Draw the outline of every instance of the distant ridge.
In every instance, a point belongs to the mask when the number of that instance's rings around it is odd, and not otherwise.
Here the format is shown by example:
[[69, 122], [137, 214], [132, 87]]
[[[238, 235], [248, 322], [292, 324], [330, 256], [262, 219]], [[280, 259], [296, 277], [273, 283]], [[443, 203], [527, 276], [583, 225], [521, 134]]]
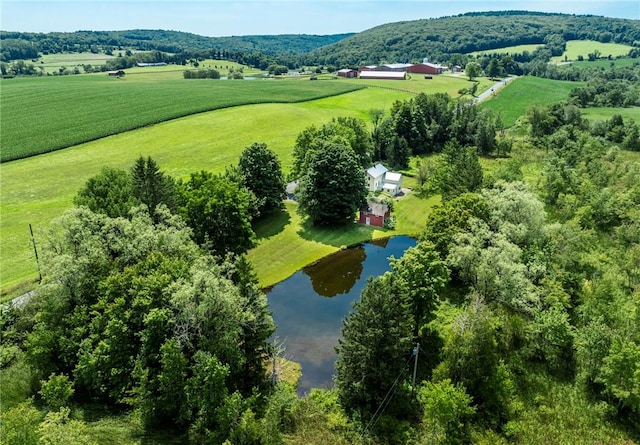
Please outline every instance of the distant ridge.
[[640, 47], [640, 20], [620, 19], [589, 15], [576, 15], [515, 10], [511, 11], [471, 12], [454, 16], [392, 23], [381, 25], [348, 37], [328, 46], [311, 51], [307, 56], [307, 61], [344, 67], [387, 62], [418, 62], [426, 58], [432, 61], [446, 61], [453, 54], [462, 54], [524, 44], [545, 44], [551, 41], [560, 43], [569, 40], [590, 40], [619, 43]]
[[155, 50], [172, 53], [187, 51], [216, 49], [225, 51], [247, 53], [260, 53], [266, 55], [299, 55], [327, 45], [335, 43], [354, 34], [350, 33], [327, 35], [292, 34], [274, 35], [261, 35], [214, 37], [207, 37], [181, 31], [134, 29], [121, 31], [89, 31], [38, 33], [0, 31], [0, 40], [19, 40], [34, 47], [37, 52], [58, 52], [65, 48], [86, 47], [89, 51], [92, 45], [102, 48], [107, 46], [128, 47], [140, 50]]

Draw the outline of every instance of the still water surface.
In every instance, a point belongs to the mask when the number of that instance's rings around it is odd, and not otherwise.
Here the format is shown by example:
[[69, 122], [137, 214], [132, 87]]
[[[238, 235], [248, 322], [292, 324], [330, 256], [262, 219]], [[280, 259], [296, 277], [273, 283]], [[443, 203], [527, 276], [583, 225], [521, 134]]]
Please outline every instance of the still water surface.
[[315, 387], [324, 388], [331, 386], [336, 354], [334, 349], [340, 339], [343, 320], [352, 309], [352, 303], [359, 298], [361, 292], [369, 277], [379, 276], [390, 269], [388, 258], [392, 256], [400, 258], [406, 249], [415, 245], [417, 240], [404, 235], [387, 239], [374, 241], [341, 251], [299, 271], [286, 280], [274, 286], [267, 294], [270, 308], [277, 327], [276, 334], [279, 340], [285, 340], [285, 357], [302, 365], [302, 375], [297, 392], [302, 396]]

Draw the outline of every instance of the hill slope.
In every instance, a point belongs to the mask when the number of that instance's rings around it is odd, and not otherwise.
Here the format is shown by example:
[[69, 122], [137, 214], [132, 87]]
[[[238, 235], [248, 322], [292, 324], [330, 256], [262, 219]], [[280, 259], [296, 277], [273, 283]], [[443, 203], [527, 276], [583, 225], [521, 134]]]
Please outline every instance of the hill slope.
[[156, 50], [172, 53], [197, 50], [215, 50], [237, 52], [249, 54], [255, 52], [267, 55], [295, 55], [305, 53], [323, 46], [333, 44], [351, 35], [353, 33], [329, 35], [308, 35], [304, 34], [209, 37], [184, 32], [161, 30], [136, 30], [123, 31], [80, 31], [69, 33], [54, 32], [44, 34], [0, 31], [0, 38], [3, 42], [1, 53], [4, 61], [22, 58], [36, 58], [38, 53], [47, 53], [95, 51], [121, 47], [139, 50]]
[[521, 11], [470, 13], [457, 16], [392, 23], [372, 28], [325, 47], [317, 49], [307, 55], [308, 60], [340, 66], [353, 66], [386, 62], [421, 62], [426, 56], [429, 60], [444, 62], [454, 53], [465, 53], [526, 44], [540, 44], [561, 45], [568, 40], [590, 40], [637, 45], [640, 40], [640, 21], [592, 16], [582, 16]]

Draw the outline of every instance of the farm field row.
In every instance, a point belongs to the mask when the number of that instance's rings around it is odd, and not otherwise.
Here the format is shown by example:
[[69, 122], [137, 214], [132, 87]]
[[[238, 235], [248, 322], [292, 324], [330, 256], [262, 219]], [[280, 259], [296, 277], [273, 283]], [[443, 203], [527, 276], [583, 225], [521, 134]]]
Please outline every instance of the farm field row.
[[0, 84], [2, 91], [0, 102], [0, 137], [4, 143], [0, 161], [6, 161], [63, 148], [141, 127], [193, 114], [227, 107], [250, 104], [279, 102], [284, 103], [305, 101], [352, 91], [360, 86], [345, 82], [224, 81], [153, 78], [130, 76], [121, 79], [103, 74], [89, 75], [5, 79]]
[[[552, 57], [552, 62], [556, 63], [563, 62], [566, 60], [573, 61], [577, 60], [580, 55], [586, 60], [589, 53], [596, 51], [600, 52], [600, 57], [606, 57], [610, 56], [613, 58], [626, 56], [633, 47], [624, 44], [612, 43], [606, 43], [590, 40], [570, 40], [566, 42], [566, 49], [563, 55]], [[542, 43], [537, 44], [526, 44], [500, 48], [484, 51], [477, 51], [469, 54], [475, 57], [494, 54], [520, 54], [526, 51], [532, 53], [538, 48], [545, 45]]]

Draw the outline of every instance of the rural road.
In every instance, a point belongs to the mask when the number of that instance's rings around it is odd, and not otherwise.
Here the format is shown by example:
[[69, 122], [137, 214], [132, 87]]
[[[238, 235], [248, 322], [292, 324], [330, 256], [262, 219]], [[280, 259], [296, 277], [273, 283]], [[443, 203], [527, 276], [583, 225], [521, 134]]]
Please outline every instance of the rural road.
[[508, 77], [496, 83], [495, 85], [474, 98], [474, 103], [478, 103], [483, 101], [495, 94], [496, 91], [505, 85], [509, 82], [515, 79], [514, 77]]

